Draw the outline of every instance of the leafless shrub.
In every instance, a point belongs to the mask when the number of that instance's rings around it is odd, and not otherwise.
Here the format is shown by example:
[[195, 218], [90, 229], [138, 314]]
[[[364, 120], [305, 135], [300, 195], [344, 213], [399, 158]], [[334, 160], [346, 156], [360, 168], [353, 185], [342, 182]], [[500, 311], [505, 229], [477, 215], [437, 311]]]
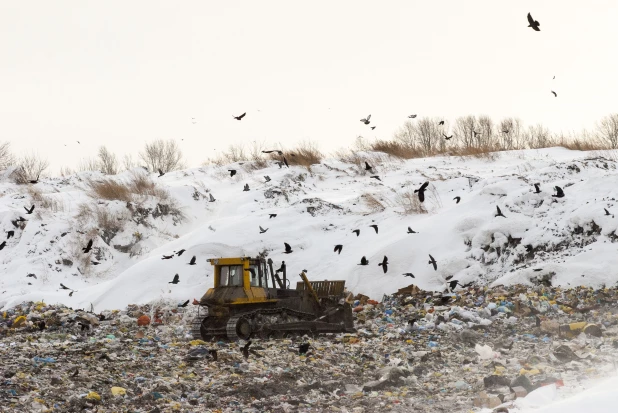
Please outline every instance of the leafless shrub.
[[33, 186], [28, 186], [26, 190], [32, 204], [34, 204], [37, 210], [44, 209], [50, 210], [52, 212], [60, 212], [65, 211], [64, 204], [60, 202], [56, 199], [50, 196], [44, 195], [41, 190]]
[[418, 158], [423, 157], [423, 152], [422, 150], [403, 142], [400, 142], [396, 140], [378, 140], [374, 142], [369, 144], [372, 151], [382, 152], [395, 157], [403, 159], [407, 159]]
[[100, 168], [103, 173], [107, 175], [116, 175], [118, 172], [118, 161], [116, 155], [110, 152], [104, 145], [99, 148], [98, 155]]
[[614, 113], [607, 116], [602, 119], [597, 123], [596, 128], [597, 136], [608, 145], [610, 149], [618, 149], [618, 113]]
[[128, 182], [109, 178], [98, 181], [93, 181], [89, 182], [91, 191], [90, 195], [95, 198], [109, 200], [118, 200], [126, 202], [136, 201], [145, 197], [150, 196], [154, 197], [162, 201], [169, 200], [169, 193], [165, 190], [157, 186], [157, 184], [149, 178], [147, 174], [136, 172], [132, 176]]
[[424, 206], [419, 200], [418, 195], [413, 189], [407, 189], [397, 194], [395, 201], [397, 205], [403, 208], [404, 214], [408, 215], [423, 214], [428, 213]]
[[64, 166], [62, 167], [61, 167], [59, 172], [61, 177], [67, 177], [74, 174], [73, 170], [71, 168]]
[[183, 169], [184, 165], [182, 159], [182, 153], [176, 141], [170, 139], [166, 141], [162, 140], [157, 140], [151, 143], [146, 144], [143, 151], [139, 153], [139, 157], [146, 165], [150, 171], [158, 171], [159, 169], [166, 173], [173, 170]]
[[15, 163], [15, 159], [13, 155], [10, 150], [10, 142], [2, 142], [0, 145], [0, 170], [4, 170]]
[[77, 169], [80, 172], [85, 172], [100, 171], [101, 167], [101, 166], [98, 159], [96, 158], [83, 158], [78, 162]]
[[38, 155], [34, 153], [30, 153], [22, 156], [17, 162], [18, 168], [13, 172], [12, 176], [16, 184], [25, 184], [32, 180], [38, 180], [43, 172], [49, 167], [49, 163], [47, 159], [42, 158]]
[[123, 158], [123, 166], [124, 170], [130, 170], [136, 167], [137, 165], [132, 156], [133, 155], [127, 154], [125, 154]]
[[[287, 161], [290, 166], [296, 165], [305, 167], [308, 169], [313, 165], [321, 163], [323, 156], [316, 143], [308, 140], [300, 142], [294, 149], [284, 150], [284, 155]], [[281, 156], [276, 153], [271, 153], [270, 158], [274, 160], [282, 160]]]
[[366, 193], [362, 195], [362, 199], [365, 205], [369, 208], [371, 212], [381, 212], [385, 210], [386, 208], [384, 204], [373, 195], [369, 193]]

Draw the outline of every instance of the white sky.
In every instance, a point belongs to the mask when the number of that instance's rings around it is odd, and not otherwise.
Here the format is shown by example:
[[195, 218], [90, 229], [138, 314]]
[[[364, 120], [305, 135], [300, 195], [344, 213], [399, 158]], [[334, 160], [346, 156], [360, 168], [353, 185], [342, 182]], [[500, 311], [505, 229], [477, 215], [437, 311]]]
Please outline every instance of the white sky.
[[[232, 143], [265, 141], [290, 147], [302, 139], [315, 140], [325, 152], [353, 144], [356, 136], [390, 138], [412, 112], [422, 116], [438, 116], [451, 120], [460, 115], [518, 116], [527, 124], [542, 122], [553, 130], [571, 131], [593, 126], [596, 120], [616, 110], [618, 60], [616, 56], [618, 1], [594, 1], [436, 1], [254, 1], [58, 1], [0, 2], [0, 141], [9, 140], [17, 153], [34, 149], [51, 160], [54, 171], [63, 165], [74, 167], [80, 158], [93, 156], [102, 143], [118, 154], [137, 153], [146, 141], [161, 138], [185, 139], [181, 143], [190, 166], [194, 166]], [[541, 33], [527, 27], [527, 12], [540, 22]], [[358, 120], [369, 114], [377, 128], [372, 132]], [[231, 117], [246, 111], [247, 115], [240, 123]]]

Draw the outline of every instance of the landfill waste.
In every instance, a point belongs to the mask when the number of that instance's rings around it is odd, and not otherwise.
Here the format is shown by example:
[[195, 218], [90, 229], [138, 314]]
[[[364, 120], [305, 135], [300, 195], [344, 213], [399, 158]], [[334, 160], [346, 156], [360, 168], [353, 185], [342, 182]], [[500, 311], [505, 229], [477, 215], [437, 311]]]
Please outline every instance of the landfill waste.
[[508, 409], [534, 390], [550, 385], [561, 391], [577, 388], [582, 381], [610, 375], [616, 360], [618, 325], [618, 291], [614, 288], [595, 289], [580, 287], [571, 289], [518, 285], [506, 287], [470, 287], [447, 295], [410, 288], [404, 293], [381, 297], [354, 296], [356, 333], [268, 338], [252, 337], [250, 348], [245, 341], [199, 340], [191, 336], [191, 322], [197, 314], [197, 307], [178, 307], [176, 302], [160, 302], [95, 313], [41, 302], [26, 302], [0, 312], [0, 412], [74, 411], [87, 412], [375, 412], [474, 412], [483, 409]]

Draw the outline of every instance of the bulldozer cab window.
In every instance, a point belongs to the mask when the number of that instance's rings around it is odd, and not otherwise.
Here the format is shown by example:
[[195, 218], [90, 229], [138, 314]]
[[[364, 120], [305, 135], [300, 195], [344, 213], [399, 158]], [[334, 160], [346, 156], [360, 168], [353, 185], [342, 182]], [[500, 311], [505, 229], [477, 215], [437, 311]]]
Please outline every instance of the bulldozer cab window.
[[222, 266], [220, 270], [220, 286], [243, 286], [243, 270], [242, 266], [238, 265], [232, 266]]
[[259, 273], [258, 266], [256, 265], [250, 265], [250, 268], [254, 270], [249, 272], [250, 278], [250, 285], [254, 287], [260, 287]]

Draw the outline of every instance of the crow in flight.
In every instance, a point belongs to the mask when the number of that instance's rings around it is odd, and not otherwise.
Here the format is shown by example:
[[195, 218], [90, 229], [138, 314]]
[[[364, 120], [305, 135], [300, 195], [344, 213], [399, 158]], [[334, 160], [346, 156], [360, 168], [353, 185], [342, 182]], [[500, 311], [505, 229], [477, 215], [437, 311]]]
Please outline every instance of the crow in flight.
[[364, 266], [369, 264], [369, 263], [365, 256], [364, 255], [361, 259], [361, 260], [360, 264], [357, 265], [362, 265]]
[[551, 93], [554, 94], [555, 97], [557, 97], [557, 93], [556, 92], [552, 90]]
[[37, 276], [35, 274], [31, 273], [27, 274], [27, 277], [29, 277], [37, 279]]
[[445, 122], [442, 120], [439, 122], [439, 125], [444, 125]]
[[456, 204], [458, 204], [460, 202], [461, 198], [462, 197], [456, 196], [456, 197], [452, 199], [456, 200]]
[[234, 177], [232, 176], [236, 175], [237, 171], [234, 169], [230, 169], [228, 170], [230, 173], [230, 177]]
[[609, 211], [605, 208], [604, 209], [606, 217], [607, 216], [611, 215]]
[[445, 139], [446, 140], [450, 140], [453, 136], [454, 135], [448, 136], [444, 134], [443, 135]]
[[416, 277], [411, 273], [403, 273], [404, 276], [414, 278]]
[[267, 229], [265, 229], [260, 226], [259, 225], [260, 233], [261, 234], [262, 234], [268, 231], [268, 227]]
[[496, 212], [495, 217], [501, 216], [506, 218], [502, 213], [501, 209], [498, 207], [500, 206], [496, 206], [497, 210], [497, 214]]
[[365, 162], [365, 169], [366, 171], [370, 171], [371, 172], [373, 168], [371, 168], [373, 167], [369, 165], [368, 162]]
[[437, 271], [437, 263], [435, 259], [433, 258], [431, 254], [429, 254], [430, 260], [428, 263], [433, 265], [435, 271], [436, 269]]
[[91, 239], [90, 239], [86, 247], [81, 249], [84, 251], [82, 252], [86, 253], [90, 252], [91, 249], [93, 244], [93, 240]]
[[417, 115], [415, 114], [411, 114], [413, 115], [410, 115], [407, 117], [413, 119], [417, 117]]
[[274, 218], [278, 215], [276, 214], [269, 214], [269, 219]]
[[374, 228], [374, 229], [377, 235], [378, 233], [378, 225], [374, 224], [373, 224], [369, 226], [373, 228]]
[[370, 178], [376, 179], [380, 181], [381, 181], [380, 177], [377, 175], [373, 175], [375, 176], [370, 176]]
[[284, 242], [285, 249], [284, 253], [287, 254], [288, 254], [293, 252], [290, 245], [289, 244]]
[[173, 281], [167, 283], [175, 284], [178, 284], [179, 282], [179, 275], [177, 274], [175, 274], [174, 278], [173, 276]]
[[234, 120], [235, 119], [239, 121], [243, 119], [242, 118], [246, 115], [246, 112], [238, 116], [234, 116]]
[[377, 127], [375, 126], [372, 126], [370, 127], [372, 131], [373, 130]]
[[183, 308], [187, 307], [188, 303], [189, 305], [190, 300], [185, 300], [187, 301], [181, 304], [178, 304], [178, 307], [182, 307]]
[[377, 265], [384, 267], [383, 268], [383, 272], [386, 273], [388, 268], [388, 260], [387, 256], [384, 256], [383, 261]]
[[165, 173], [160, 169], [158, 169], [159, 174], [158, 177], [161, 177], [165, 175]]
[[360, 229], [356, 229], [352, 231], [352, 232], [356, 233], [357, 237], [358, 237], [360, 233]]
[[31, 205], [33, 206], [29, 209], [25, 207], [23, 208], [26, 210], [26, 214], [32, 214], [35, 207], [35, 205]]
[[195, 265], [196, 263], [196, 256], [193, 256], [188, 264], [189, 265]]
[[565, 196], [564, 192], [563, 191], [559, 186], [555, 186], [556, 194], [551, 196], [559, 198], [561, 198]]
[[283, 152], [280, 150], [266, 150], [262, 151], [262, 153], [269, 154], [275, 152], [277, 152], [278, 155], [283, 155]]
[[176, 251], [177, 256], [181, 256], [186, 250], [184, 249], [179, 250], [177, 253]]
[[540, 190], [540, 183], [535, 183], [534, 186], [535, 188], [535, 192], [533, 192], [537, 194], [543, 191]]
[[343, 245], [339, 244], [334, 246], [334, 252], [338, 252], [339, 256], [342, 250]]
[[165, 260], [172, 259], [174, 255], [164, 255], [162, 259], [163, 260]]
[[422, 184], [419, 189], [414, 190], [415, 193], [418, 193], [418, 197], [420, 202], [423, 203], [425, 198], [424, 193], [425, 191], [429, 183], [430, 182], [426, 182]]
[[60, 288], [64, 290], [70, 290], [70, 288], [66, 287], [64, 284], [60, 283]]
[[528, 27], [530, 27], [534, 30], [536, 31], [540, 31], [540, 27], [539, 29], [540, 24], [539, 22], [534, 20], [532, 17], [530, 13], [528, 13], [527, 18], [529, 25]]
[[14, 237], [14, 231], [12, 230], [8, 231], [7, 232], [7, 239], [10, 239], [13, 235]]
[[366, 125], [368, 125], [370, 122], [371, 114], [367, 116], [367, 117], [360, 120], [362, 122]]
[[0, 243], [0, 250], [2, 250], [6, 245], [6, 241], [2, 241], [4, 242]]

